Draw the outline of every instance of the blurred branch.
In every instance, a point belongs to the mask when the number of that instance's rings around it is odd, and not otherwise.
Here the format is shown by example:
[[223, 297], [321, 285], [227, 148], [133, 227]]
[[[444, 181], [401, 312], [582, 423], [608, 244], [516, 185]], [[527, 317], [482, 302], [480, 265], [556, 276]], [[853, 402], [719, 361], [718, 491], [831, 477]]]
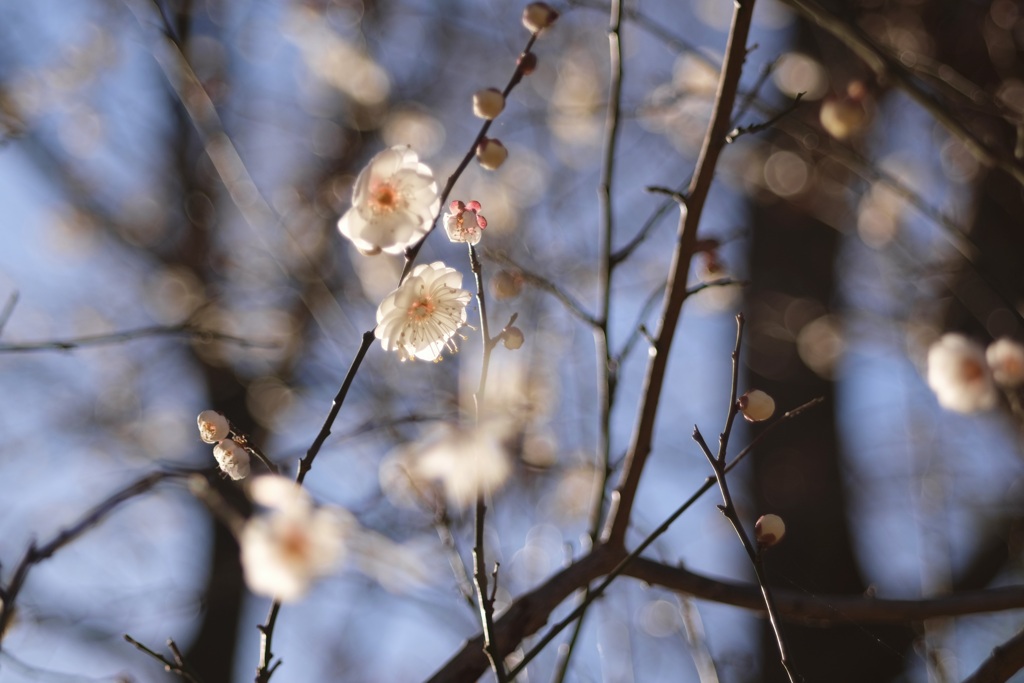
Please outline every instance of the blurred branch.
[[599, 327], [600, 323], [595, 317], [585, 310], [581, 304], [546, 277], [532, 271], [525, 269], [509, 256], [505, 254], [487, 250], [484, 255], [491, 260], [515, 268], [525, 281], [554, 296], [564, 305], [566, 309], [581, 321], [592, 327]]
[[165, 671], [176, 674], [190, 683], [202, 683], [201, 679], [191, 671], [184, 659], [182, 653], [173, 639], [167, 641], [168, 646], [174, 656], [174, 661], [169, 660], [163, 655], [156, 652], [127, 634], [124, 634], [124, 639], [142, 652], [162, 663]]
[[4, 306], [0, 311], [0, 335], [2, 335], [3, 330], [10, 318], [19, 299], [19, 291], [13, 291], [9, 296]]
[[697, 239], [697, 232], [718, 161], [731, 120], [732, 112], [747, 51], [746, 44], [755, 2], [748, 0], [736, 4], [714, 109], [693, 178], [686, 193], [687, 203], [681, 210], [678, 238], [666, 291], [660, 325], [646, 374], [639, 417], [627, 455], [621, 479], [612, 501], [602, 539], [616, 546], [623, 546], [636, 492], [645, 463], [652, 447], [655, 422], [675, 331], [687, 293], [686, 283]]
[[193, 323], [186, 322], [167, 326], [149, 326], [103, 334], [87, 335], [61, 340], [51, 340], [35, 342], [13, 343], [0, 343], [0, 353], [19, 353], [45, 351], [65, 351], [88, 347], [116, 344], [141, 338], [158, 337], [182, 337], [201, 342], [222, 341], [232, 343], [242, 348], [271, 349], [278, 348], [277, 344], [266, 342], [259, 342], [228, 334], [205, 329]]
[[197, 472], [202, 472], [207, 470], [181, 469], [183, 470], [163, 471], [150, 474], [114, 493], [85, 513], [79, 521], [57, 533], [53, 539], [41, 546], [32, 541], [16, 567], [9, 582], [0, 591], [0, 645], [13, 615], [16, 600], [32, 568], [53, 556], [57, 551], [77, 539], [87, 531], [96, 525], [123, 503], [149, 491], [164, 480], [185, 478]]
[[1015, 673], [1024, 668], [1024, 629], [1005, 642], [994, 648], [992, 652], [971, 675], [964, 679], [963, 683], [1004, 683], [1012, 678]]
[[918, 84], [912, 73], [897, 59], [876, 45], [871, 40], [860, 28], [830, 12], [813, 0], [782, 0], [788, 5], [842, 42], [874, 71], [880, 81], [893, 83], [903, 90], [953, 135], [959, 139], [979, 160], [999, 168], [1009, 174], [1019, 183], [1024, 185], [1024, 165], [1012, 155], [990, 147], [979, 137], [951, 114], [943, 103], [936, 100]]

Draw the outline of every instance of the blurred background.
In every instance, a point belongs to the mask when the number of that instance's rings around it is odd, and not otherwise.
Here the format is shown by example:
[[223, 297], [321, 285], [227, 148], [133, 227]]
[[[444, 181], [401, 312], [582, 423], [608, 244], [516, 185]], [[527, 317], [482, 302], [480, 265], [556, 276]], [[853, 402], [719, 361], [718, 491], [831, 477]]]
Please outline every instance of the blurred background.
[[[214, 466], [194, 427], [197, 412], [219, 409], [275, 460], [292, 468], [316, 435], [378, 303], [399, 281], [401, 257], [362, 257], [335, 230], [356, 176], [370, 157], [389, 145], [410, 144], [443, 184], [477, 135], [470, 96], [482, 87], [504, 87], [527, 38], [519, 4], [486, 0], [38, 0], [0, 0], [0, 297], [6, 311], [0, 345], [0, 555], [4, 581], [32, 539], [45, 541], [120, 487], [158, 468]], [[705, 289], [687, 302], [628, 542], [638, 543], [711, 473], [688, 435], [696, 422], [710, 441], [726, 413], [736, 312], [748, 318], [741, 386], [768, 390], [782, 411], [823, 395], [826, 405], [777, 431], [732, 477], [744, 519], [773, 511], [787, 520], [787, 540], [769, 556], [771, 581], [809, 596], [865, 592], [908, 599], [1022, 581], [1019, 545], [1024, 499], [1018, 428], [1007, 409], [968, 417], [942, 411], [921, 378], [926, 347], [945, 331], [1021, 339], [1022, 188], [1003, 172], [984, 166], [906, 95], [879, 82], [849, 50], [775, 0], [758, 0], [736, 125], [760, 123], [804, 98], [769, 130], [740, 137], [725, 149], [700, 232], [718, 246], [697, 256], [692, 281], [734, 278], [746, 285]], [[574, 0], [536, 45], [540, 66], [515, 89], [490, 134], [509, 147], [509, 160], [495, 173], [470, 164], [451, 197], [483, 204], [485, 280], [504, 268], [527, 280], [519, 297], [489, 301], [492, 329], [518, 313], [526, 345], [494, 354], [490, 387], [519, 411], [512, 478], [489, 506], [488, 555], [501, 563], [499, 607], [584, 552], [599, 464], [593, 331], [562, 300], [597, 311], [598, 188], [608, 93], [608, 6], [599, 0]], [[431, 509], [385, 476], [398, 448], [458, 415], [479, 376], [479, 331], [468, 327], [460, 352], [439, 363], [402, 363], [375, 344], [306, 483], [319, 502], [346, 507], [382, 540], [281, 613], [276, 632], [277, 680], [413, 681], [427, 678], [480, 627], [449, 566], [452, 551], [469, 558], [472, 514]], [[173, 678], [121, 639], [125, 632], [158, 650], [172, 637], [207, 682], [252, 680], [268, 601], [245, 591], [234, 539], [181, 484], [168, 483], [133, 501], [31, 573], [0, 657], [0, 681], [153, 681]], [[722, 0], [626, 2], [621, 137], [615, 161], [613, 249], [637, 244], [613, 274], [610, 341], [620, 372], [612, 419], [611, 461], [618, 467], [631, 434], [648, 351], [640, 327], [654, 330], [678, 218], [675, 206], [644, 187], [685, 188], [707, 125], [732, 5]], [[832, 8], [895, 56], [946, 109], [995, 148], [1012, 149], [1024, 105], [1023, 24], [1019, 2], [862, 1]], [[566, 681], [776, 681], [778, 657], [761, 616], [622, 580], [588, 614]], [[1020, 613], [1008, 612], [902, 627], [790, 628], [794, 659], [809, 681], [951, 681], [961, 679], [1021, 625]], [[711, 576], [753, 581], [749, 563], [710, 494], [658, 541], [650, 556]], [[165, 331], [63, 352], [12, 347], [152, 327]], [[434, 234], [419, 262], [444, 261], [470, 275], [465, 249]], [[820, 106], [838, 100], [859, 110], [844, 138], [821, 127]], [[522, 680], [550, 680], [557, 648], [549, 647]], [[182, 325], [232, 337], [179, 334]], [[736, 450], [757, 432], [740, 430]]]

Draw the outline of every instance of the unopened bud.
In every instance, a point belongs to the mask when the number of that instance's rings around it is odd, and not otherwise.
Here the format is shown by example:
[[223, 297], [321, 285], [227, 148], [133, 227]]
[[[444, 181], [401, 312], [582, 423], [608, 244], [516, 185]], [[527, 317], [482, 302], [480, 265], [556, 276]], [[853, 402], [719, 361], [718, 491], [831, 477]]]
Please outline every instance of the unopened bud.
[[504, 329], [502, 333], [503, 343], [507, 349], [514, 350], [521, 348], [525, 340], [524, 333], [517, 327], [511, 326]]
[[513, 298], [517, 296], [521, 293], [523, 286], [523, 277], [518, 271], [500, 270], [492, 277], [491, 284], [491, 290], [495, 298], [500, 300]]
[[230, 428], [228, 420], [222, 413], [212, 410], [204, 410], [196, 417], [201, 439], [206, 443], [212, 444], [227, 438], [230, 432]]
[[867, 89], [861, 81], [853, 81], [848, 85], [846, 94], [841, 97], [830, 97], [822, 103], [819, 113], [819, 118], [823, 128], [834, 138], [842, 140], [854, 135], [861, 131], [868, 122], [869, 116], [867, 106], [869, 95]]
[[535, 34], [552, 25], [559, 18], [559, 13], [546, 3], [542, 2], [532, 2], [526, 6], [523, 13], [522, 20], [524, 26], [530, 31]]
[[233, 480], [241, 480], [250, 474], [250, 457], [248, 452], [236, 442], [229, 438], [220, 442], [215, 446], [213, 454], [219, 465], [221, 470]]
[[530, 75], [535, 71], [538, 63], [538, 60], [535, 54], [531, 52], [527, 52], [520, 55], [517, 61], [521, 72], [524, 75]]
[[500, 91], [494, 88], [488, 88], [476, 92], [473, 97], [473, 109], [475, 116], [487, 120], [491, 120], [497, 117], [503, 110], [505, 106], [505, 97]]
[[777, 515], [771, 514], [760, 516], [755, 525], [755, 537], [756, 541], [760, 547], [765, 548], [771, 547], [781, 541], [785, 534], [785, 524], [782, 518]]
[[756, 389], [747, 392], [738, 399], [738, 407], [743, 414], [745, 419], [752, 422], [760, 422], [768, 419], [774, 414], [775, 408], [775, 403], [773, 398], [765, 392]]
[[487, 170], [495, 170], [501, 166], [508, 157], [508, 150], [503, 146], [501, 142], [495, 139], [486, 138], [476, 147], [476, 154], [478, 161], [483, 168]]

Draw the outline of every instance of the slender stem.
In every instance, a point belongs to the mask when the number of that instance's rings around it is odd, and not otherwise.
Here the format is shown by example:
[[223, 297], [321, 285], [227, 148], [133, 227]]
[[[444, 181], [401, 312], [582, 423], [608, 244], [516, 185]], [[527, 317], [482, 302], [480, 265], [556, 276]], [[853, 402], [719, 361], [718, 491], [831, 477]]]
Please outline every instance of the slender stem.
[[[475, 517], [475, 542], [473, 551], [474, 565], [473, 575], [477, 598], [477, 603], [484, 636], [484, 652], [498, 683], [505, 683], [507, 679], [502, 657], [497, 653], [494, 641], [494, 594], [488, 592], [488, 584], [484, 540], [486, 509], [484, 489], [479, 488], [477, 494]], [[471, 269], [475, 280], [481, 332], [482, 356], [479, 385], [475, 395], [476, 421], [479, 430], [484, 403], [491, 354], [497, 341], [491, 338], [486, 310], [486, 300], [481, 261], [473, 245], [468, 245]], [[494, 591], [497, 587], [496, 569]]]
[[60, 340], [48, 340], [36, 342], [10, 343], [0, 343], [0, 353], [24, 353], [48, 351], [66, 351], [95, 346], [112, 345], [143, 338], [158, 337], [182, 337], [198, 341], [218, 341], [229, 342], [243, 348], [269, 349], [278, 348], [276, 344], [258, 342], [225, 333], [204, 329], [187, 322], [168, 326], [149, 326], [109, 333], [88, 335]]
[[718, 159], [731, 125], [731, 114], [747, 52], [746, 45], [752, 18], [754, 0], [744, 0], [736, 4], [713, 113], [693, 178], [685, 195], [687, 203], [679, 205], [681, 213], [676, 246], [664, 299], [660, 325], [645, 378], [639, 415], [619, 484], [614, 493], [602, 538], [615, 545], [623, 546], [639, 481], [653, 442], [654, 426], [673, 342], [683, 303], [687, 296], [687, 278], [697, 239], [697, 231], [713, 178]]
[[109, 496], [89, 510], [74, 524], [61, 530], [48, 542], [42, 545], [32, 542], [16, 566], [9, 582], [0, 589], [0, 646], [14, 613], [15, 602], [32, 568], [51, 557], [59, 550], [77, 539], [104, 519], [123, 503], [147, 492], [165, 480], [185, 478], [203, 470], [185, 470], [165, 471], [153, 473], [139, 479]]
[[[595, 494], [590, 513], [589, 534], [592, 540], [597, 538], [601, 528], [609, 479], [612, 473], [611, 460], [611, 416], [618, 379], [618, 366], [609, 349], [609, 329], [611, 302], [612, 260], [612, 243], [614, 231], [613, 186], [616, 154], [621, 119], [620, 115], [624, 72], [622, 54], [622, 36], [621, 32], [623, 9], [621, 0], [611, 0], [608, 32], [609, 52], [610, 91], [605, 120], [604, 152], [598, 191], [600, 221], [599, 232], [598, 274], [599, 302], [598, 325], [594, 330], [597, 376], [598, 412], [598, 438]], [[554, 683], [563, 683], [584, 624], [586, 608], [583, 608], [567, 647], [560, 654], [553, 679]], [[584, 603], [588, 594], [590, 590], [584, 592]]]

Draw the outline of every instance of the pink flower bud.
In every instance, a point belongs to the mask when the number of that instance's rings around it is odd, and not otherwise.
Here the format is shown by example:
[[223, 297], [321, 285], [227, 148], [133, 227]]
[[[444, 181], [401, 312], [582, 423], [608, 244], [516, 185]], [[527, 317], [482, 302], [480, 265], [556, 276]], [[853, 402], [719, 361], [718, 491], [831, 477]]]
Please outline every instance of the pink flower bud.
[[495, 170], [501, 166], [508, 157], [508, 152], [501, 142], [495, 139], [486, 138], [477, 146], [476, 153], [478, 161], [483, 168], [487, 170]]
[[491, 120], [497, 117], [503, 110], [505, 106], [505, 97], [501, 92], [494, 88], [488, 88], [476, 92], [473, 97], [473, 109], [475, 116], [487, 120]]

